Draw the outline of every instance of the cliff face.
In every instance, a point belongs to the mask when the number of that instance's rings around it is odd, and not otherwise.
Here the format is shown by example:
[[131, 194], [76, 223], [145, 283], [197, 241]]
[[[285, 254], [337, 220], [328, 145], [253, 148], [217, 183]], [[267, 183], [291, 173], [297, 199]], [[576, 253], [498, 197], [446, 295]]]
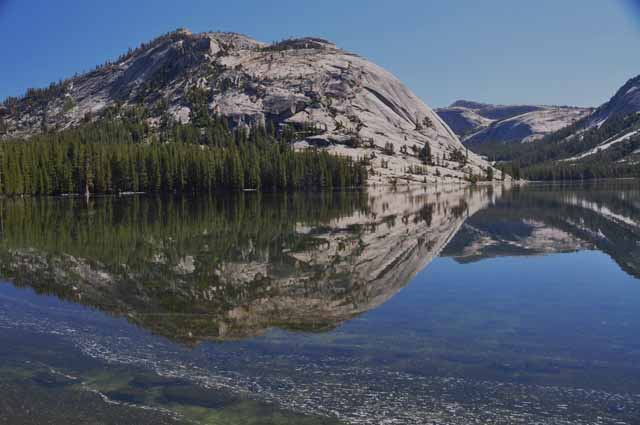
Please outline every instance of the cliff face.
[[[207, 97], [209, 113], [226, 116], [235, 125], [246, 126], [258, 123], [272, 122], [278, 125], [291, 125], [299, 130], [297, 148], [313, 146], [356, 158], [373, 157], [373, 182], [399, 177], [409, 180], [424, 181], [458, 180], [470, 174], [483, 175], [488, 164], [471, 152], [465, 166], [448, 160], [453, 151], [464, 149], [456, 136], [440, 118], [393, 75], [362, 57], [340, 49], [328, 41], [315, 38], [302, 38], [271, 44], [261, 43], [243, 35], [227, 33], [210, 33], [192, 34], [184, 29], [158, 38], [89, 73], [71, 78], [48, 89], [30, 91], [23, 99], [7, 99], [0, 110], [2, 137], [27, 137], [45, 129], [63, 129], [97, 117], [111, 106], [123, 107], [144, 106], [157, 116], [148, 120], [153, 127], [166, 115], [180, 122], [190, 122], [193, 113], [189, 97], [195, 88]], [[426, 143], [430, 145], [432, 156], [443, 159], [417, 176], [407, 171], [408, 167], [421, 165], [416, 151]], [[310, 126], [315, 127], [312, 135], [304, 130]]]

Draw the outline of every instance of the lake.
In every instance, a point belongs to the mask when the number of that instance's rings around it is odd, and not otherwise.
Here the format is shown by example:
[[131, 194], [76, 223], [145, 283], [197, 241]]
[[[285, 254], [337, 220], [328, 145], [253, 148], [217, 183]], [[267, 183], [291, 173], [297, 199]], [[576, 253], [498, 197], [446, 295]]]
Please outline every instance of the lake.
[[0, 200], [0, 423], [211, 424], [640, 424], [640, 183], [634, 179], [586, 184], [458, 187], [281, 194], [246, 193], [202, 198], [125, 197], [9, 199]]

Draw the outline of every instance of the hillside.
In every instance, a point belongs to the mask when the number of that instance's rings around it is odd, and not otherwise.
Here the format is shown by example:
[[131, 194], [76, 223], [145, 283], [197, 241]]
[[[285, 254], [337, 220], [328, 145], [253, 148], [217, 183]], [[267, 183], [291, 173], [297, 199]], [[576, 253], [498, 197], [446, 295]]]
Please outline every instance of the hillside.
[[[233, 129], [273, 125], [281, 132], [286, 129], [295, 136], [291, 140], [296, 149], [316, 148], [357, 159], [366, 158], [370, 166], [369, 183], [387, 183], [398, 178], [418, 182], [455, 181], [487, 175], [488, 163], [473, 153], [462, 155], [464, 148], [456, 136], [440, 118], [393, 75], [362, 57], [343, 50], [328, 41], [316, 38], [291, 39], [271, 44], [262, 43], [240, 34], [215, 32], [194, 34], [186, 30], [178, 30], [155, 39], [88, 73], [73, 77], [44, 89], [30, 89], [23, 98], [7, 98], [0, 108], [0, 138], [31, 138], [37, 134], [72, 128], [109, 117], [125, 115], [133, 109], [140, 111], [149, 129], [149, 138], [168, 123], [187, 123], [199, 127], [211, 117], [223, 117]], [[495, 170], [494, 177], [499, 178], [501, 173]]]
[[626, 116], [631, 114], [640, 112], [640, 74], [626, 82], [613, 96], [610, 100], [598, 108], [589, 118], [586, 122], [586, 127], [598, 126], [612, 117], [617, 117]]
[[495, 105], [461, 100], [453, 103], [450, 107], [435, 110], [440, 116], [462, 139], [464, 144], [470, 147], [490, 143], [516, 143], [536, 141], [549, 134], [567, 126], [583, 118], [590, 113], [592, 109], [563, 106], [523, 105]]
[[640, 77], [635, 77], [621, 87], [610, 100], [585, 117], [569, 126], [547, 135], [533, 146], [524, 145], [516, 146], [502, 146], [495, 144], [473, 147], [476, 151], [502, 162], [509, 162], [508, 167], [522, 168], [525, 176], [531, 179], [578, 179], [600, 177], [611, 177], [640, 176]]
[[499, 121], [493, 123], [488, 127], [475, 133], [464, 139], [464, 144], [470, 147], [474, 145], [482, 144], [490, 142], [505, 143], [523, 143], [534, 142], [541, 139], [546, 135], [559, 130], [585, 117], [590, 111], [590, 109], [566, 107], [548, 107]]

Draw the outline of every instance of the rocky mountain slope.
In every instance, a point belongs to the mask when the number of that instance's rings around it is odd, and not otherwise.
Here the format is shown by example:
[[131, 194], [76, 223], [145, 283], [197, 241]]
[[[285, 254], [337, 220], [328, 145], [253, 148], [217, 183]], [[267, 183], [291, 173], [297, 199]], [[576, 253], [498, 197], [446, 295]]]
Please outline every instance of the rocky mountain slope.
[[493, 122], [493, 120], [482, 115], [476, 110], [472, 108], [461, 106], [458, 105], [468, 103], [464, 101], [458, 101], [448, 107], [436, 109], [436, 113], [440, 116], [459, 137], [463, 137], [488, 126]]
[[[614, 155], [616, 161], [621, 162], [636, 161], [640, 160], [640, 123], [637, 118], [640, 111], [640, 75], [630, 80], [619, 89], [610, 100], [598, 108], [590, 115], [576, 126], [575, 131], [564, 139], [568, 142], [584, 140], [586, 134], [591, 130], [600, 129], [616, 120], [624, 119], [622, 124], [616, 126], [612, 133], [608, 132], [602, 136], [600, 142], [592, 146], [585, 146], [584, 150], [567, 158], [562, 159], [566, 161], [581, 161], [594, 159], [597, 155], [611, 153], [615, 150], [623, 150], [622, 155]], [[625, 150], [624, 144], [631, 146]]]
[[[316, 38], [293, 39], [271, 44], [262, 43], [243, 35], [217, 32], [193, 34], [185, 29], [158, 38], [92, 71], [52, 85], [47, 89], [29, 90], [24, 97], [7, 99], [0, 108], [0, 138], [28, 137], [44, 130], [64, 129], [89, 120], [95, 120], [108, 111], [144, 106], [150, 113], [149, 126], [158, 125], [164, 118], [188, 123], [195, 115], [193, 97], [198, 95], [206, 97], [208, 113], [226, 116], [233, 126], [249, 126], [271, 122], [280, 127], [291, 126], [298, 130], [297, 148], [319, 147], [334, 153], [358, 158], [371, 157], [372, 169], [370, 183], [383, 182], [399, 178], [408, 181], [458, 181], [473, 175], [485, 175], [488, 164], [471, 152], [464, 163], [448, 160], [464, 149], [454, 132], [428, 107], [393, 75], [362, 57], [340, 49], [328, 41]], [[437, 163], [424, 168], [416, 153], [427, 142]], [[495, 178], [500, 178], [500, 171], [494, 171]]]
[[467, 145], [481, 144], [489, 142], [507, 143], [516, 142], [529, 142], [537, 140], [548, 134], [567, 126], [587, 116], [592, 110], [588, 108], [583, 108], [560, 106], [528, 105], [494, 105], [468, 101], [457, 101], [447, 108], [436, 109], [436, 111], [445, 122], [463, 139], [463, 143]]
[[533, 146], [523, 145], [515, 146], [509, 151], [488, 145], [483, 146], [475, 145], [478, 151], [504, 161], [511, 161], [527, 169], [526, 174], [532, 179], [550, 179], [561, 175], [575, 178], [638, 176], [637, 166], [640, 162], [640, 75], [630, 80], [615, 93], [610, 100], [596, 109], [590, 114], [568, 126], [547, 135]]
[[492, 123], [490, 126], [475, 133], [464, 139], [464, 144], [468, 146], [490, 142], [511, 143], [522, 143], [533, 142], [541, 139], [546, 135], [564, 128], [581, 119], [590, 113], [590, 109], [566, 107], [548, 107]]
[[586, 122], [587, 127], [596, 125], [600, 126], [609, 118], [617, 116], [625, 116], [640, 112], [640, 74], [626, 82], [613, 96], [610, 100], [595, 110], [589, 117]]

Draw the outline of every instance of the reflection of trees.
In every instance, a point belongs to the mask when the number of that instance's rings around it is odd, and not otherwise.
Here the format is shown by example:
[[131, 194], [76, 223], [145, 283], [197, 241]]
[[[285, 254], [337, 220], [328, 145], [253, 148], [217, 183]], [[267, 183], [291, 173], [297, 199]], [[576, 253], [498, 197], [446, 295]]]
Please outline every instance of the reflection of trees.
[[[633, 182], [609, 182], [605, 184], [582, 186], [562, 186], [532, 187], [524, 190], [518, 189], [507, 192], [492, 206], [473, 215], [445, 250], [444, 254], [455, 257], [462, 261], [472, 261], [490, 257], [508, 255], [534, 255], [544, 253], [566, 251], [595, 247], [611, 256], [622, 269], [633, 276], [640, 277], [640, 190]], [[541, 227], [562, 232], [566, 237], [553, 241], [540, 240], [535, 231]]]
[[297, 225], [310, 226], [368, 209], [366, 194], [358, 192], [305, 195], [300, 193], [283, 196], [261, 195], [256, 193], [192, 199], [186, 198], [98, 198], [87, 205], [77, 199], [30, 198], [4, 201], [1, 205], [2, 236], [0, 246], [6, 249], [27, 248], [78, 256], [108, 265], [125, 263], [134, 270], [138, 264], [150, 261], [156, 256], [163, 255], [173, 261], [183, 252], [196, 252], [206, 245], [210, 259], [224, 260], [240, 253], [245, 256], [261, 255], [284, 243], [296, 243], [291, 239]]

